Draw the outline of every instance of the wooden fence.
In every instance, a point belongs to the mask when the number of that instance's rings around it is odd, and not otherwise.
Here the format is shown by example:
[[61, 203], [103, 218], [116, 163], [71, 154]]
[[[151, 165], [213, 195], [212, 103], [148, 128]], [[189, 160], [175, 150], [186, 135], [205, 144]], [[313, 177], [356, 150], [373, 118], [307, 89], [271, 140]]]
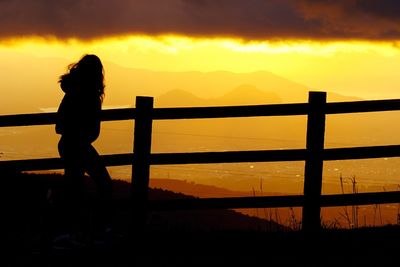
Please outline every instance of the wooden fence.
[[[153, 98], [137, 96], [136, 101], [136, 108], [102, 110], [102, 121], [135, 120], [133, 153], [104, 155], [102, 157], [107, 166], [113, 166], [132, 165], [132, 199], [136, 210], [144, 220], [148, 210], [209, 209], [219, 209], [285, 207], [302, 207], [302, 229], [306, 231], [317, 231], [321, 228], [320, 215], [320, 207], [379, 204], [384, 203], [400, 203], [400, 192], [391, 192], [321, 195], [323, 167], [324, 161], [391, 157], [400, 157], [400, 145], [395, 145], [324, 149], [325, 119], [327, 114], [334, 114], [368, 112], [400, 110], [400, 100], [382, 100], [326, 103], [326, 92], [309, 92], [309, 103], [281, 104], [246, 106], [212, 107], [166, 108], [153, 108]], [[154, 201], [148, 201], [149, 173], [150, 165], [185, 164], [234, 163], [245, 162], [280, 162], [283, 161], [305, 161], [304, 186], [304, 195], [215, 198], [202, 198]], [[151, 153], [152, 120], [169, 120], [269, 116], [297, 116], [306, 114], [307, 118], [306, 149], [241, 151], [215, 152], [173, 153]], [[60, 158], [42, 159], [0, 161], [0, 172], [13, 170], [17, 171], [51, 170], [63, 168]], [[43, 125], [55, 124], [56, 113], [30, 114], [0, 116], [0, 127]]]

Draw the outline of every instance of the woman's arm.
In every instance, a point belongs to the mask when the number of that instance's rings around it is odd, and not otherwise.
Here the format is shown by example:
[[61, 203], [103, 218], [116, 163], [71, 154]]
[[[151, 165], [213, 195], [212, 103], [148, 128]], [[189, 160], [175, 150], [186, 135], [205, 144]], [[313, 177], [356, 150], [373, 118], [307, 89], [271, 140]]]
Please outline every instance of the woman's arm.
[[101, 103], [100, 99], [95, 99], [97, 100], [90, 101], [90, 105], [87, 106], [87, 112], [85, 116], [85, 124], [83, 128], [84, 130], [84, 134], [87, 139], [90, 143], [94, 142], [98, 137], [100, 133], [101, 117]]

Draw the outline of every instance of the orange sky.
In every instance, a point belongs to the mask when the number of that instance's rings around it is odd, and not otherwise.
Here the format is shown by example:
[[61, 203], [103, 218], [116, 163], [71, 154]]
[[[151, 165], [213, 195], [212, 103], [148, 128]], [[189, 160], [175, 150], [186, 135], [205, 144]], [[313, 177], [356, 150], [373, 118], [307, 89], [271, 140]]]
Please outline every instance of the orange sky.
[[[298, 0], [218, 0], [116, 0], [111, 3], [106, 0], [58, 1], [50, 3], [46, 0], [27, 1], [15, 0], [0, 1], [0, 56], [5, 65], [10, 64], [18, 66], [41, 66], [40, 58], [58, 58], [68, 62], [75, 62], [83, 53], [97, 53], [106, 64], [110, 63], [133, 68], [166, 71], [224, 71], [241, 72], [268, 71], [313, 89], [331, 91], [371, 99], [400, 98], [398, 90], [400, 86], [399, 70], [400, 54], [400, 2], [391, 0], [348, 0], [326, 1]], [[4, 67], [1, 72], [3, 81], [16, 76]], [[46, 69], [64, 71], [60, 65], [47, 63]], [[35, 86], [35, 81], [19, 82], [21, 86]], [[27, 68], [21, 68], [21, 77], [28, 77]], [[116, 74], [106, 73], [111, 76]]]
[[[84, 53], [97, 53], [105, 63], [111, 62], [125, 67], [164, 71], [228, 71], [241, 73], [266, 70], [285, 78], [305, 85], [313, 89], [332, 91], [347, 95], [357, 96], [369, 99], [400, 98], [400, 49], [391, 41], [380, 42], [372, 41], [309, 41], [297, 40], [273, 41], [246, 41], [230, 38], [194, 38], [185, 36], [167, 35], [160, 36], [130, 35], [129, 36], [106, 38], [87, 41], [81, 41], [77, 39], [70, 39], [61, 41], [55, 38], [17, 38], [0, 41], [0, 54], [3, 61], [22, 66], [28, 64], [36, 65], [40, 63], [39, 58], [60, 58], [68, 62], [76, 61]], [[7, 69], [2, 69], [3, 79], [7, 79], [11, 76], [7, 74]], [[20, 75], [28, 75], [22, 67]], [[60, 73], [65, 70], [57, 66], [53, 66], [60, 69]], [[50, 66], [42, 66], [46, 68], [53, 68]], [[35, 85], [30, 82], [29, 86]]]

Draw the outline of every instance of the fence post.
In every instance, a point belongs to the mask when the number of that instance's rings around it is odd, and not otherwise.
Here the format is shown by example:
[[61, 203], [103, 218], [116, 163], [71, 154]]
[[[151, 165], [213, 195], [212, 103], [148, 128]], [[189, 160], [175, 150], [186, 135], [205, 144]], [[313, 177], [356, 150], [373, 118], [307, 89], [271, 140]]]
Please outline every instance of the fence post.
[[308, 232], [317, 231], [321, 228], [320, 215], [320, 203], [322, 186], [323, 164], [324, 139], [325, 131], [325, 120], [326, 92], [309, 92], [309, 107], [307, 125], [306, 150], [305, 170], [304, 179], [304, 205], [302, 211], [302, 230]]
[[138, 96], [136, 99], [136, 111], [134, 127], [134, 145], [133, 152], [134, 154], [132, 167], [131, 198], [133, 206], [133, 223], [134, 231], [139, 230], [139, 231], [145, 226], [147, 209], [149, 180], [150, 172], [151, 138], [152, 140], [152, 121], [153, 101], [153, 97], [146, 97]]

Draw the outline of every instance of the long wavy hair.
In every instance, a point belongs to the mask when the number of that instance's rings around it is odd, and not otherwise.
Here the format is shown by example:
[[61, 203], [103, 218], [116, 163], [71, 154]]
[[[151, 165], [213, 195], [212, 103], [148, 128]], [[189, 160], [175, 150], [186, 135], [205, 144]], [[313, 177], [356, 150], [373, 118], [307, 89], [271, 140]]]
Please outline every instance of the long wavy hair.
[[61, 87], [64, 92], [69, 93], [74, 93], [74, 94], [92, 97], [94, 96], [98, 97], [102, 102], [104, 98], [104, 91], [105, 87], [104, 80], [104, 69], [101, 61], [99, 57], [95, 55], [91, 54], [85, 54], [78, 62], [70, 64], [66, 73], [59, 77], [59, 82]]

